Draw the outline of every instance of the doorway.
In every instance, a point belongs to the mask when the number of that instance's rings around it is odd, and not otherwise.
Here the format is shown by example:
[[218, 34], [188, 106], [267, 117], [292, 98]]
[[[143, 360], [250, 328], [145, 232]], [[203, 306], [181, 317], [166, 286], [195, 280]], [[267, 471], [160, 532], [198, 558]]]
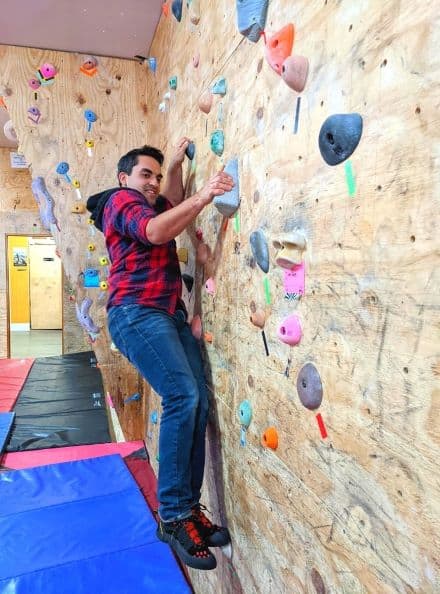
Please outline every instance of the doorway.
[[62, 299], [62, 271], [61, 262], [56, 253], [56, 246], [52, 236], [28, 235], [7, 235], [6, 263], [7, 267], [8, 343], [8, 357], [15, 358], [56, 356], [63, 354], [62, 332], [63, 322]]

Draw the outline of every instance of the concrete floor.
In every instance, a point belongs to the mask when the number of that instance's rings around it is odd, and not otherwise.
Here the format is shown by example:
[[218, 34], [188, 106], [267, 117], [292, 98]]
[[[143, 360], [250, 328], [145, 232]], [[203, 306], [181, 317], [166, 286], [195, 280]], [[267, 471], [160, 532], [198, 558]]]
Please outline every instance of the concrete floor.
[[10, 358], [39, 357], [56, 356], [62, 354], [62, 330], [33, 330], [29, 331], [10, 331]]

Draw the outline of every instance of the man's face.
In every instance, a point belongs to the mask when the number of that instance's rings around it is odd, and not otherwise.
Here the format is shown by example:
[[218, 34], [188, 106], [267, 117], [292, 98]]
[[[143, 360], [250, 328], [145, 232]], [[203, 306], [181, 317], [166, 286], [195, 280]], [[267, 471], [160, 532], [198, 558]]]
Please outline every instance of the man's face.
[[152, 205], [154, 205], [159, 194], [162, 177], [160, 164], [153, 157], [143, 156], [138, 156], [138, 163], [134, 166], [130, 175], [121, 171], [119, 175], [119, 180], [123, 186], [135, 189], [142, 193], [148, 202]]

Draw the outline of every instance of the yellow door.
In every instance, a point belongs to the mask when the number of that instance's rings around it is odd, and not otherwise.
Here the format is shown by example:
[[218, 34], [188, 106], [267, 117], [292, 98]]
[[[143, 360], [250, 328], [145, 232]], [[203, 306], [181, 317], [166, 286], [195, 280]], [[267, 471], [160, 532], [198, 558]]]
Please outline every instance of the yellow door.
[[30, 316], [29, 289], [29, 270], [28, 247], [28, 236], [8, 236], [8, 259], [9, 281], [9, 298], [10, 318], [11, 328], [18, 330], [29, 330]]
[[35, 330], [52, 329], [62, 329], [62, 278], [61, 261], [55, 252], [56, 248], [54, 240], [50, 238], [29, 238], [30, 279], [30, 307], [31, 329]]

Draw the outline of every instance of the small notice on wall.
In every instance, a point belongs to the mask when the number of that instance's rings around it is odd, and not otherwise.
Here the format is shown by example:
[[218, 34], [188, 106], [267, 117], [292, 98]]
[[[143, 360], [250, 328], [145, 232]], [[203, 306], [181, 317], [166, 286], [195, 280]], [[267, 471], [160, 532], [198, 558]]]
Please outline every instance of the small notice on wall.
[[10, 162], [11, 168], [26, 168], [26, 170], [29, 166], [27, 162], [24, 155], [20, 153], [11, 151], [10, 154]]

